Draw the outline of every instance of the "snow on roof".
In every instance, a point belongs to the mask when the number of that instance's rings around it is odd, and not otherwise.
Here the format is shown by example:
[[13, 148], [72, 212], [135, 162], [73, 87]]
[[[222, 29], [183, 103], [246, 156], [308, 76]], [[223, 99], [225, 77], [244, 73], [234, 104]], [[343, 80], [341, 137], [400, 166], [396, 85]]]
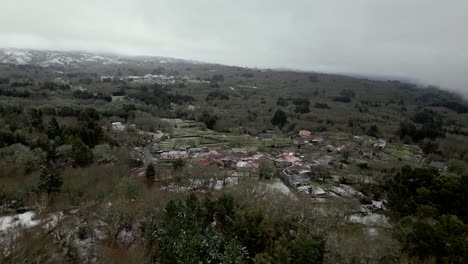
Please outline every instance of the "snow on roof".
[[219, 152], [215, 150], [211, 150], [210, 152], [209, 150], [209, 155], [215, 156], [219, 156], [222, 154], [220, 153]]
[[314, 194], [317, 195], [325, 195], [326, 193], [326, 191], [325, 191], [321, 188], [317, 186], [311, 186], [311, 188]]
[[163, 154], [176, 155], [187, 155], [187, 151], [182, 151], [172, 150]]
[[263, 153], [259, 153], [252, 155], [246, 159], [253, 160], [257, 160], [265, 156]]
[[112, 123], [112, 127], [114, 130], [118, 130], [122, 131], [125, 130], [126, 126], [127, 125], [120, 123], [122, 122], [114, 122]]
[[298, 157], [293, 154], [295, 153], [283, 153], [283, 158], [287, 161], [294, 163], [301, 162], [302, 160]]
[[241, 168], [258, 168], [258, 164], [254, 162], [250, 161], [239, 161], [236, 163], [236, 167]]
[[306, 136], [306, 137], [311, 135], [311, 131], [303, 129], [304, 130], [300, 130], [299, 133], [300, 136]]

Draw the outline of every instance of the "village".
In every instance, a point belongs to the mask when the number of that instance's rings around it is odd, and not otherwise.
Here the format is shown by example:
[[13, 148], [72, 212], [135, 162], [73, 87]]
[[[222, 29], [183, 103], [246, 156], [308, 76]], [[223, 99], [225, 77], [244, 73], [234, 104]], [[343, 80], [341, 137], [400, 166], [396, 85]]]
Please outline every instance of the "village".
[[100, 76], [101, 82], [110, 82], [115, 80], [128, 81], [153, 81], [157, 83], [164, 84], [168, 84], [175, 83], [175, 79], [174, 76], [159, 75], [151, 74], [145, 74], [147, 75], [139, 76], [112, 76], [110, 75]]
[[[375, 193], [362, 191], [364, 185], [383, 180], [387, 168], [396, 163], [409, 164], [420, 167], [424, 158], [418, 146], [392, 144], [381, 138], [373, 138], [369, 136], [340, 133], [318, 133], [304, 128], [284, 136], [274, 132], [261, 134], [257, 136], [221, 134], [198, 126], [194, 121], [175, 119], [164, 119], [172, 128], [170, 132], [147, 132], [136, 129], [134, 125], [126, 125], [119, 122], [112, 123], [112, 130], [117, 136], [132, 130], [135, 136], [142, 139], [139, 146], [134, 146], [129, 156], [142, 166], [135, 173], [140, 176], [144, 176], [146, 167], [150, 164], [159, 169], [172, 168], [176, 164], [181, 164], [187, 168], [186, 178], [176, 180], [164, 179], [164, 173], [154, 179], [161, 188], [172, 191], [217, 191], [234, 186], [244, 181], [257, 181], [271, 189], [293, 197], [300, 195], [309, 197], [312, 203], [327, 203], [328, 198], [354, 200], [361, 204], [356, 213], [348, 217], [349, 222], [370, 226], [389, 227], [389, 221], [383, 213], [385, 201]], [[445, 165], [431, 163], [430, 166], [443, 171]]]

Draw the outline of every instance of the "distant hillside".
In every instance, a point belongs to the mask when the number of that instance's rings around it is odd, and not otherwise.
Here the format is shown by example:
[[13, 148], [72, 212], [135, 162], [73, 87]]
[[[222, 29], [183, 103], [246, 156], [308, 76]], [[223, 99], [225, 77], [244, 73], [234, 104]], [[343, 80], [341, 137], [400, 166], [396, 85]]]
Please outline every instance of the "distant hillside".
[[117, 65], [141, 63], [155, 63], [159, 64], [176, 63], [201, 63], [199, 62], [163, 57], [136, 56], [132, 57], [113, 55], [106, 55], [83, 52], [53, 51], [23, 50], [25, 49], [0, 49], [0, 63], [19, 65], [35, 65], [45, 67], [75, 67], [89, 65], [94, 65], [98, 64], [103, 65]]

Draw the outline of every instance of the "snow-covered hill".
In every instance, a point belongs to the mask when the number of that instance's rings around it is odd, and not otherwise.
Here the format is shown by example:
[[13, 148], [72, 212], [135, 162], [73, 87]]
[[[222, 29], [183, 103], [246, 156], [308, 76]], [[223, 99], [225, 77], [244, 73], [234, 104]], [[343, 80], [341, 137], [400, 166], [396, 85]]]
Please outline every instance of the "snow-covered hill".
[[173, 63], [198, 63], [200, 62], [189, 61], [171, 58], [161, 57], [127, 57], [112, 55], [100, 55], [82, 52], [47, 51], [15, 49], [0, 49], [0, 63], [20, 65], [35, 65], [45, 67], [75, 67], [100, 64], [101, 65], [116, 65], [134, 63], [138, 64], [145, 63], [154, 63], [158, 64]]

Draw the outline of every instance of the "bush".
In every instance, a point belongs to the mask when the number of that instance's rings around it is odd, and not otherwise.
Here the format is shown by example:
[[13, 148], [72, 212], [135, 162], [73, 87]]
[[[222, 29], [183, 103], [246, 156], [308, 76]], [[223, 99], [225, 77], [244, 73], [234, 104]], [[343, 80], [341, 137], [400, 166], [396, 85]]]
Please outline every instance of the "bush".
[[346, 96], [337, 96], [333, 98], [333, 101], [338, 102], [346, 103], [350, 103], [352, 101], [350, 97]]
[[207, 103], [208, 102], [211, 101], [215, 99], [225, 100], [229, 100], [229, 94], [227, 92], [217, 89], [217, 90], [210, 92], [206, 98]]
[[59, 146], [55, 149], [55, 153], [57, 161], [62, 164], [69, 164], [73, 163], [73, 158], [72, 145], [70, 144], [66, 144], [64, 145]]
[[106, 144], [102, 144], [94, 147], [92, 151], [94, 159], [97, 164], [108, 164], [113, 163], [117, 161], [117, 159], [113, 153], [114, 152], [110, 146], [111, 145]]
[[309, 100], [302, 98], [297, 98], [293, 100], [294, 105], [296, 106], [295, 111], [297, 113], [306, 113], [310, 112], [310, 104]]
[[224, 75], [220, 74], [217, 74], [212, 76], [212, 81], [215, 82], [220, 82], [224, 81]]
[[10, 160], [14, 162], [25, 169], [26, 173], [29, 173], [38, 169], [45, 163], [46, 159], [46, 153], [42, 149], [38, 148], [32, 150], [28, 147], [21, 144], [15, 144], [1, 149], [0, 150], [0, 158]]
[[0, 84], [9, 84], [10, 80], [9, 78], [0, 78]]
[[288, 106], [288, 102], [285, 98], [281, 97], [279, 97], [277, 101], [277, 105], [279, 106], [283, 106], [284, 107]]
[[330, 109], [329, 105], [325, 103], [315, 103], [314, 107], [320, 109]]
[[72, 156], [74, 163], [75, 166], [86, 166], [92, 163], [93, 161], [93, 154], [87, 145], [85, 145], [81, 139], [77, 138], [76, 137], [73, 141], [72, 146]]

